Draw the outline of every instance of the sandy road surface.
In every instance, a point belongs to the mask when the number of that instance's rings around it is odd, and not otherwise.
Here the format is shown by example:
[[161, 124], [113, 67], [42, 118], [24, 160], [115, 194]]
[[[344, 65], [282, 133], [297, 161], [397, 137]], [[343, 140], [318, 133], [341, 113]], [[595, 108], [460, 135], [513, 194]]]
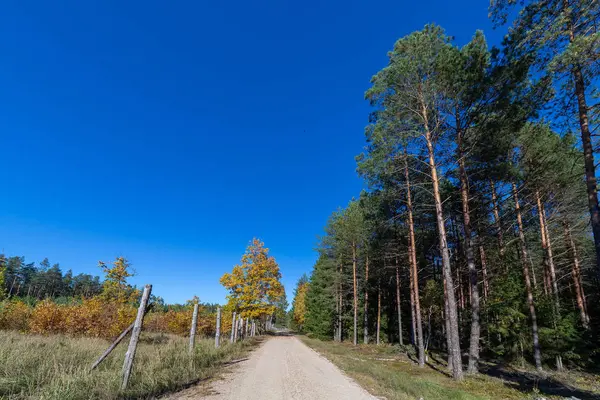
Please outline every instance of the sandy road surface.
[[212, 383], [209, 389], [210, 395], [200, 394], [202, 392], [206, 393], [206, 389], [201, 391], [197, 388], [192, 388], [174, 395], [169, 399], [247, 400], [311, 400], [315, 399], [330, 400], [368, 400], [376, 399], [349, 378], [342, 374], [338, 368], [309, 348], [298, 339], [294, 337], [279, 336], [269, 339], [260, 348], [253, 352], [248, 360], [241, 362], [232, 368], [232, 372], [223, 379]]

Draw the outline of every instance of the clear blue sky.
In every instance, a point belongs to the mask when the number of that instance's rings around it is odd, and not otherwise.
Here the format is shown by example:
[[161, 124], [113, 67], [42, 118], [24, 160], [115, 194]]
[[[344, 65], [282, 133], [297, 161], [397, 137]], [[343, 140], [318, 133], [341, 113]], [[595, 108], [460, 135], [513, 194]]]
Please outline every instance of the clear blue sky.
[[376, 1], [229, 1], [11, 1], [3, 2], [0, 14], [0, 132], [2, 153], [0, 164], [0, 248], [8, 255], [24, 255], [27, 261], [58, 261], [63, 269], [98, 274], [97, 260], [109, 261], [120, 254], [129, 258], [137, 272], [133, 284], [153, 283], [155, 293], [170, 302], [182, 302], [197, 294], [203, 301], [222, 302], [226, 294], [217, 280], [237, 262], [252, 236], [262, 237], [280, 264], [289, 299], [297, 279], [313, 267], [316, 239], [331, 212], [359, 193], [362, 184], [355, 174], [354, 156], [361, 151], [369, 108], [363, 97], [371, 76], [386, 64], [386, 54], [396, 39], [432, 21], [441, 25], [463, 45], [477, 29], [484, 29], [490, 43], [498, 43], [500, 32], [492, 31], [485, 0]]

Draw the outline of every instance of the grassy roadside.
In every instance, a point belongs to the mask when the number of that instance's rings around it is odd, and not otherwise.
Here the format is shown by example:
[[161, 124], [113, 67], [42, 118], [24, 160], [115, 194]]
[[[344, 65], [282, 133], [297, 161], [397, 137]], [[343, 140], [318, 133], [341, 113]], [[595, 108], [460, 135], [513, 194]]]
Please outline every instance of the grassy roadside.
[[121, 370], [127, 343], [121, 344], [95, 371], [89, 372], [89, 366], [108, 347], [108, 342], [100, 339], [86, 338], [72, 338], [58, 335], [48, 336], [25, 335], [14, 332], [0, 332], [0, 398], [13, 399], [42, 399], [55, 400], [142, 398], [153, 398], [161, 394], [177, 390], [198, 381], [216, 375], [219, 367], [230, 361], [241, 358], [258, 343], [258, 338], [232, 344], [226, 343], [219, 349], [214, 349], [214, 339], [198, 339], [195, 353], [190, 356], [187, 351], [187, 338], [163, 335], [143, 335], [137, 351], [130, 388], [124, 392], [120, 390]]
[[306, 344], [328, 359], [370, 392], [375, 395], [390, 400], [412, 400], [422, 398], [426, 400], [462, 400], [499, 399], [514, 400], [543, 398], [548, 399], [562, 399], [564, 395], [585, 399], [600, 399], [600, 392], [594, 393], [588, 390], [577, 390], [568, 394], [568, 389], [559, 396], [547, 393], [541, 388], [531, 387], [508, 380], [495, 378], [483, 374], [476, 377], [468, 377], [461, 383], [454, 382], [442, 369], [437, 371], [430, 366], [420, 368], [405, 356], [398, 353], [398, 349], [391, 346], [360, 345], [355, 347], [348, 343], [325, 342], [303, 336], [298, 337]]

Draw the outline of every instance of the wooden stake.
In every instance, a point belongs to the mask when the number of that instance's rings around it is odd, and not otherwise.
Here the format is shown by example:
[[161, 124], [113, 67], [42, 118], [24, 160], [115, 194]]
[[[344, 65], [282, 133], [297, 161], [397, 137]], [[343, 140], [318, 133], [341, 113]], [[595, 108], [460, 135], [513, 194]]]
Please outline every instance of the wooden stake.
[[150, 295], [152, 287], [152, 285], [145, 285], [136, 319], [134, 325], [128, 349], [126, 353], [123, 368], [123, 380], [121, 388], [123, 390], [127, 388], [132, 369], [138, 341], [142, 330], [143, 320]]
[[[98, 359], [94, 363], [91, 367], [90, 371], [94, 369], [107, 357], [134, 327], [135, 322], [126, 328]], [[154, 303], [147, 305], [145, 313], [147, 313], [154, 305]]]
[[215, 346], [217, 349], [220, 345], [220, 336], [221, 316], [221, 309], [219, 306], [217, 309], [216, 326], [215, 342]]
[[240, 320], [239, 314], [235, 321], [235, 325], [234, 340], [233, 338], [234, 343], [237, 342], [239, 333], [239, 318]]
[[234, 343], [234, 336], [236, 321], [236, 313], [234, 310], [232, 318], [232, 326], [231, 330], [230, 343]]
[[195, 302], [194, 306], [192, 319], [192, 323], [190, 331], [189, 349], [189, 353], [192, 354], [194, 349], [196, 332], [197, 322], [199, 304]]

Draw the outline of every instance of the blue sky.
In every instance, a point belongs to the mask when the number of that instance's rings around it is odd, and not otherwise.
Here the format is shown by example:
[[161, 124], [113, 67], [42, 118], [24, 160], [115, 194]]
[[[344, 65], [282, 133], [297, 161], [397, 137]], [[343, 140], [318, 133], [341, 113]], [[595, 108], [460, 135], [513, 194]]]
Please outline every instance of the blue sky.
[[386, 65], [386, 54], [396, 40], [432, 21], [443, 26], [459, 45], [468, 41], [476, 29], [484, 29], [490, 43], [498, 43], [501, 33], [491, 29], [486, 3], [480, 0], [380, 1], [230, 1], [226, 2], [158, 1], [4, 1], [0, 15], [0, 135], [3, 152], [0, 158], [0, 248], [8, 255], [24, 255], [27, 261], [41, 261], [44, 257], [79, 272], [99, 274], [97, 260], [109, 261], [120, 255], [128, 257], [137, 271], [133, 284], [153, 283], [153, 292], [171, 302], [182, 302], [198, 294], [202, 301], [223, 302], [226, 293], [217, 280], [237, 262], [253, 235], [262, 238], [279, 262], [289, 299], [299, 276], [310, 271], [316, 258], [314, 246], [330, 213], [359, 193], [362, 185], [355, 172], [354, 156], [362, 150], [369, 108], [363, 97], [371, 76]]

